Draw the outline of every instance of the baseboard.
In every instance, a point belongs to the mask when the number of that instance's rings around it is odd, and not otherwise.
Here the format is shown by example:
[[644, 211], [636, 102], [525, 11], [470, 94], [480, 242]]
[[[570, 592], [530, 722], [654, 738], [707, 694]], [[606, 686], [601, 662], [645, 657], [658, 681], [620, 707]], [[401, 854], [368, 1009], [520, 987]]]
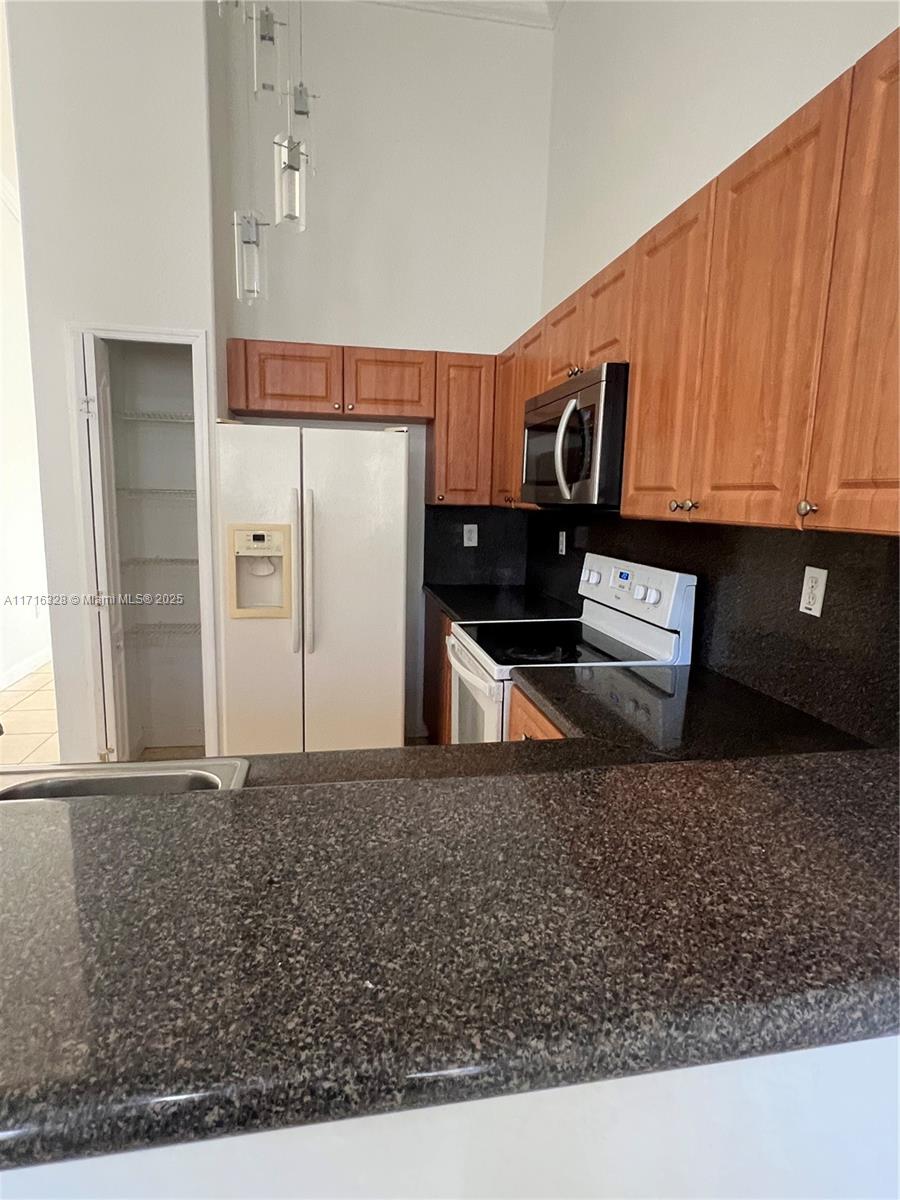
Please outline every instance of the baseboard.
[[11, 667], [0, 673], [0, 690], [8, 687], [46, 663], [51, 662], [51, 648], [49, 644], [45, 648], [19, 661]]

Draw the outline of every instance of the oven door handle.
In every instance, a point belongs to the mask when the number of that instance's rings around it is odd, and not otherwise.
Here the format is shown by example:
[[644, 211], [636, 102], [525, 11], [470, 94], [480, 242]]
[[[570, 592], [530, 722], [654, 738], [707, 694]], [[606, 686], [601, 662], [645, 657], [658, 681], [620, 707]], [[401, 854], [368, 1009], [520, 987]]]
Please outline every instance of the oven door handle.
[[452, 636], [446, 639], [447, 653], [452, 669], [472, 688], [492, 700], [496, 700], [497, 686], [493, 681], [485, 681], [469, 669], [460, 659], [454, 648], [456, 644]]
[[564, 474], [563, 463], [563, 444], [570, 419], [578, 404], [578, 394], [569, 400], [561, 417], [556, 434], [554, 450], [554, 465], [557, 482], [561, 493], [564, 500], [571, 500], [572, 493]]

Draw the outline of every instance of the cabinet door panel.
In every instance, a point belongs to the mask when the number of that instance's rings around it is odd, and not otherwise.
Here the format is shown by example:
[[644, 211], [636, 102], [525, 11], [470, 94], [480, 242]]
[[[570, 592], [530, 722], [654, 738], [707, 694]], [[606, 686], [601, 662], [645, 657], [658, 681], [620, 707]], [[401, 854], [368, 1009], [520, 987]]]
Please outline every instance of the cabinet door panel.
[[806, 495], [819, 509], [805, 518], [804, 527], [897, 534], [900, 496], [898, 356], [898, 186], [898, 33], [893, 34], [864, 57], [855, 68], [821, 371]]
[[542, 319], [521, 337], [522, 368], [520, 378], [520, 384], [522, 395], [522, 409], [527, 400], [546, 391], [549, 371], [547, 354], [546, 319]]
[[451, 673], [446, 654], [446, 639], [449, 635], [451, 622], [435, 600], [426, 593], [425, 600], [423, 716], [431, 742], [443, 745], [451, 742]]
[[811, 415], [819, 370], [849, 99], [849, 71], [725, 171], [718, 179], [709, 303], [696, 448], [696, 469], [691, 496], [701, 504], [694, 519], [782, 526], [794, 526], [805, 466]]
[[579, 330], [581, 341], [577, 354], [579, 364], [586, 370], [605, 362], [621, 362], [629, 360], [629, 338], [631, 319], [633, 271], [632, 251], [628, 251], [607, 266], [584, 286], [581, 293]]
[[246, 374], [246, 411], [253, 413], [303, 415], [333, 413], [342, 409], [342, 353], [340, 347], [311, 344], [249, 340], [245, 344]]
[[520, 379], [521, 363], [518, 342], [496, 357], [492, 482], [492, 504], [510, 506], [520, 495], [523, 444]]
[[565, 381], [581, 365], [578, 360], [581, 341], [581, 326], [580, 293], [575, 293], [551, 311], [545, 318], [545, 336], [547, 347], [547, 374], [544, 389], [551, 388]]
[[507, 733], [507, 741], [538, 740], [553, 740], [564, 739], [565, 735], [559, 730], [530, 698], [514, 685], [510, 690], [510, 704]]
[[379, 417], [389, 420], [431, 420], [434, 416], [435, 394], [435, 352], [347, 347], [344, 351], [344, 411], [360, 416]]
[[713, 182], [677, 209], [638, 242], [633, 251], [634, 286], [629, 379], [629, 393], [621, 512], [632, 517], [687, 519], [683, 510], [670, 512], [669, 503], [689, 498], [692, 468], [693, 432], [700, 381], [700, 366], [706, 309], [715, 186]]
[[426, 495], [430, 503], [485, 505], [490, 503], [494, 392], [494, 356], [438, 353], [437, 362], [435, 421], [429, 428], [428, 445], [428, 484]]

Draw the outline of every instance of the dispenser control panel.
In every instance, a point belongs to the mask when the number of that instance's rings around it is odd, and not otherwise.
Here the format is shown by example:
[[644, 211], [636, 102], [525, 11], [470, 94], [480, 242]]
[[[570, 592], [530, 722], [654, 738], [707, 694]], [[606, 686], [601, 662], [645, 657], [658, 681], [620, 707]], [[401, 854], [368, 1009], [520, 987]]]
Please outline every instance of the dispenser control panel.
[[234, 551], [237, 556], [255, 556], [259, 557], [276, 556], [283, 556], [284, 552], [285, 536], [281, 530], [270, 527], [266, 529], [234, 528]]

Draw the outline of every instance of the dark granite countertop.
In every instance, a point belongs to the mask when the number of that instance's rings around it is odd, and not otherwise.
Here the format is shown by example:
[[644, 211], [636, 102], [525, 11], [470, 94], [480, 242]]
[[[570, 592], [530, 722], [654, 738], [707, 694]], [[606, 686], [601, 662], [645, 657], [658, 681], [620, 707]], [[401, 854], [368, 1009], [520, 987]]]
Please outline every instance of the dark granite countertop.
[[575, 607], [523, 586], [427, 585], [423, 589], [433, 597], [453, 621], [472, 621], [554, 619], [580, 616], [581, 604]]
[[651, 667], [638, 670], [614, 667], [567, 667], [515, 668], [512, 679], [569, 738], [589, 737], [596, 743], [597, 765], [666, 760], [722, 759], [867, 748], [863, 742], [792, 707], [702, 667]]
[[738, 762], [665, 763], [527, 775], [282, 786], [177, 796], [10, 802], [0, 805], [0, 880], [4, 928], [0, 980], [5, 1016], [0, 1071], [0, 1163], [24, 1164], [526, 1090], [887, 1034], [897, 1026], [897, 763], [893, 752], [839, 752]]

